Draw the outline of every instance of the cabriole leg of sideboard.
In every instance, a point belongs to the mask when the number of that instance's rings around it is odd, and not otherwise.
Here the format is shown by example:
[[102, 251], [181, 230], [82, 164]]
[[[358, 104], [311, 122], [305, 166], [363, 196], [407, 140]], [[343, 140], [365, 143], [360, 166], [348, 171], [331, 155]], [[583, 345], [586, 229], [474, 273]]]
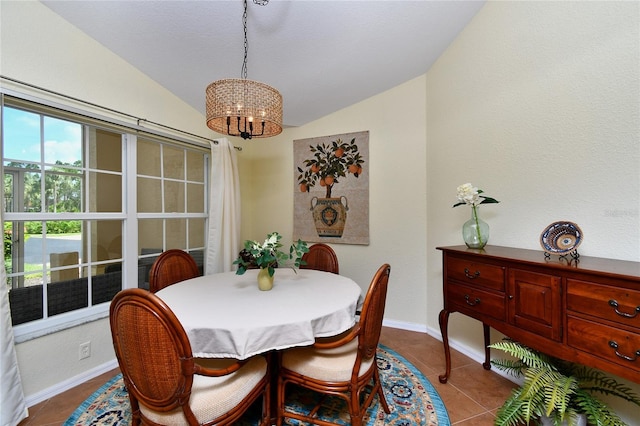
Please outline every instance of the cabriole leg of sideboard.
[[490, 370], [491, 368], [490, 357], [490, 347], [489, 349], [490, 341], [490, 327], [484, 323], [483, 324], [484, 339], [485, 355], [485, 362], [482, 364], [485, 370]]
[[439, 315], [439, 323], [444, 346], [446, 369], [445, 374], [439, 376], [439, 381], [446, 384], [451, 372], [451, 357], [449, 344], [448, 337], [448, 325], [449, 311], [443, 309]]

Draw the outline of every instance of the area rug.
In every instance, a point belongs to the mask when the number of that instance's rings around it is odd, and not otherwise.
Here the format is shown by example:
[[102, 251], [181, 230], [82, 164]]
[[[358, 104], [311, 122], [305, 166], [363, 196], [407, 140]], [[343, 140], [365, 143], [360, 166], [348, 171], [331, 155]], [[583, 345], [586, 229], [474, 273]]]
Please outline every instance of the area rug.
[[[399, 354], [387, 347], [380, 345], [377, 352], [377, 362], [385, 394], [391, 413], [386, 415], [376, 398], [365, 415], [363, 425], [370, 426], [394, 425], [401, 426], [451, 426], [446, 408], [434, 387], [419, 370]], [[114, 426], [131, 425], [131, 413], [127, 392], [120, 374], [113, 378], [84, 401], [66, 421], [63, 426], [109, 425]], [[323, 419], [344, 425], [350, 424], [346, 406], [342, 399], [333, 397], [326, 399], [319, 415]], [[288, 409], [296, 411], [308, 411], [317, 395], [300, 388], [288, 398]], [[250, 410], [237, 425], [246, 426], [258, 424], [259, 414]], [[300, 425], [305, 424], [287, 418], [286, 425]]]

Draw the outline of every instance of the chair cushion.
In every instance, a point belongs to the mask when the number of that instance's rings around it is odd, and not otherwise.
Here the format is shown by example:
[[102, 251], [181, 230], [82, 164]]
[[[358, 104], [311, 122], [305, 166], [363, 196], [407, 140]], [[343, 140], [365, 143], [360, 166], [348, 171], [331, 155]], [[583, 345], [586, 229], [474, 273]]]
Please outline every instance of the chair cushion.
[[[234, 373], [220, 377], [209, 377], [195, 374], [189, 405], [200, 423], [206, 423], [228, 412], [238, 405], [255, 387], [267, 372], [267, 360], [261, 356], [254, 356], [244, 366]], [[187, 421], [181, 408], [164, 413], [153, 411], [140, 404], [140, 410], [148, 418], [157, 423], [169, 426], [178, 425], [186, 425]], [[224, 368], [237, 361], [232, 359], [214, 359], [196, 358], [197, 363], [204, 367], [214, 369]]]
[[[309, 377], [324, 381], [334, 381], [345, 382], [350, 380], [352, 371], [356, 360], [358, 340], [355, 339], [350, 342], [337, 348], [329, 349], [317, 349], [313, 347], [304, 347], [285, 350], [282, 356], [282, 366], [290, 370]], [[361, 376], [368, 371], [375, 359], [373, 356], [371, 359], [363, 360], [359, 373]]]

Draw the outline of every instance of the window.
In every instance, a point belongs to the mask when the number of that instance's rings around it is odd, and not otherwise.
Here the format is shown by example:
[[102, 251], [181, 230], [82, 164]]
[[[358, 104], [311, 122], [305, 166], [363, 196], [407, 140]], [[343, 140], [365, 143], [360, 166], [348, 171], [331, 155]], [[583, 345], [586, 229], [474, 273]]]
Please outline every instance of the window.
[[137, 139], [137, 179], [138, 243], [140, 247], [139, 265], [144, 265], [146, 269], [139, 277], [148, 277], [148, 270], [159, 253], [170, 248], [178, 248], [187, 251], [194, 257], [202, 272], [203, 268], [206, 228], [205, 200], [206, 196], [205, 173], [207, 169], [202, 154], [169, 144], [165, 144], [142, 138]]
[[35, 335], [108, 314], [108, 301], [123, 287], [148, 287], [149, 269], [158, 254], [167, 249], [177, 248], [189, 251], [202, 269], [206, 232], [208, 151], [157, 135], [140, 135], [128, 129], [47, 107], [5, 97], [2, 113], [2, 148], [4, 187], [4, 251], [13, 324], [17, 341], [23, 331], [25, 335]]

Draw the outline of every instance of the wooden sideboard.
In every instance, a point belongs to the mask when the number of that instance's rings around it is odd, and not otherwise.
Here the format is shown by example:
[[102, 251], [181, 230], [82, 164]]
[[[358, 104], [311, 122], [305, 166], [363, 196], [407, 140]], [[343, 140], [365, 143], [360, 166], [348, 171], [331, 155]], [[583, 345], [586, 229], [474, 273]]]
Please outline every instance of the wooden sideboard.
[[451, 313], [457, 312], [483, 322], [485, 355], [484, 369], [490, 369], [490, 327], [530, 347], [555, 357], [593, 367], [640, 384], [640, 262], [627, 261], [581, 256], [577, 259], [552, 256], [546, 259], [543, 251], [529, 250], [488, 245], [483, 249], [469, 249], [465, 246], [438, 247], [443, 253], [443, 275], [444, 309], [440, 312], [439, 319], [446, 359], [446, 372], [438, 378], [445, 384], [451, 373], [451, 361], [448, 337], [448, 320]]

